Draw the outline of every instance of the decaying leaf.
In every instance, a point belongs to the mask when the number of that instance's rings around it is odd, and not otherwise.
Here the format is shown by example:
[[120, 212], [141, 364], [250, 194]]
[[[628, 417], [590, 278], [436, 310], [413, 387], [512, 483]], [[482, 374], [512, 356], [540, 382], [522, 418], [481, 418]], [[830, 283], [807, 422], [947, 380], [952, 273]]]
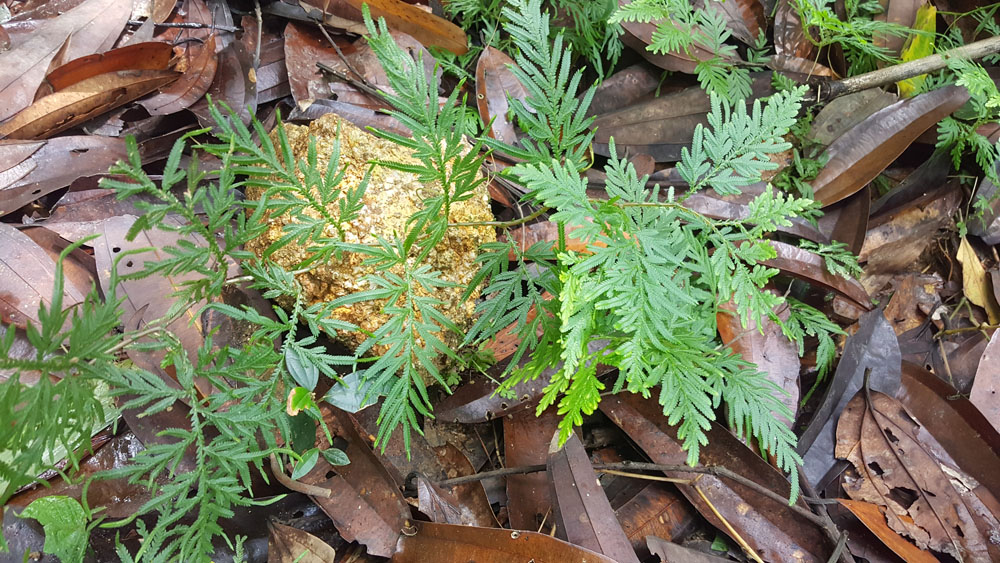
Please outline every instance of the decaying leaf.
[[[507, 466], [525, 466], [545, 463], [548, 456], [549, 439], [558, 427], [559, 418], [554, 409], [548, 409], [537, 417], [530, 411], [523, 411], [503, 417], [504, 455]], [[551, 494], [546, 475], [541, 472], [519, 475], [511, 475], [506, 480], [508, 519], [512, 528], [523, 530], [538, 530], [551, 510], [552, 506]]]
[[992, 425], [1000, 432], [1000, 331], [995, 331], [981, 358], [969, 399], [982, 413]]
[[162, 89], [160, 93], [145, 100], [138, 102], [152, 115], [166, 115], [177, 112], [190, 106], [196, 102], [206, 93], [213, 82], [215, 76], [218, 63], [215, 50], [216, 39], [213, 34], [203, 45], [190, 47], [186, 52], [187, 59], [185, 72], [174, 83]]
[[47, 75], [43, 84], [39, 91], [39, 95], [47, 95], [71, 86], [86, 79], [109, 72], [133, 70], [168, 70], [173, 50], [170, 44], [161, 42], [144, 42], [129, 45], [102, 53], [88, 55], [69, 62], [57, 68]]
[[926, 551], [919, 549], [886, 525], [885, 513], [877, 505], [867, 502], [844, 499], [837, 500], [852, 513], [874, 534], [889, 548], [908, 563], [935, 563], [939, 560]]
[[[29, 322], [38, 325], [38, 308], [42, 304], [50, 305], [55, 285], [55, 275], [56, 263], [32, 239], [7, 223], [0, 223], [0, 321], [22, 328]], [[84, 296], [73, 284], [64, 284], [63, 308], [83, 301]]]
[[1000, 557], [1000, 547], [991, 541], [990, 535], [1000, 524], [970, 489], [970, 482], [959, 470], [932, 456], [933, 448], [927, 444], [928, 437], [918, 441], [917, 434], [919, 424], [896, 400], [885, 394], [862, 390], [849, 402], [838, 423], [836, 455], [851, 462], [858, 475], [846, 477], [844, 488], [852, 499], [873, 503], [886, 509], [886, 516], [890, 528], [913, 539], [918, 547], [947, 553], [960, 560], [989, 561]]
[[517, 141], [515, 128], [506, 115], [509, 111], [508, 97], [520, 100], [527, 98], [527, 91], [507, 66], [516, 64], [511, 58], [500, 50], [487, 46], [481, 54], [476, 67], [476, 91], [477, 105], [483, 124], [491, 124], [489, 135], [508, 144], [514, 145]]
[[268, 522], [268, 563], [330, 563], [336, 560], [336, 553], [333, 547], [315, 536], [303, 530], [275, 522]]

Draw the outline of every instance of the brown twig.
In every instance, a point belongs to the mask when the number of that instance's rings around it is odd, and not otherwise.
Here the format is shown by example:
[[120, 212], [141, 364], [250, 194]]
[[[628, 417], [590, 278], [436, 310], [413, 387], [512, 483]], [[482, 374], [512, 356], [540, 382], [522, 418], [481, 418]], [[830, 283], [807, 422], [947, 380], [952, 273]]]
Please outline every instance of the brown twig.
[[912, 61], [890, 66], [860, 75], [826, 83], [818, 86], [817, 97], [822, 100], [827, 101], [840, 96], [898, 82], [945, 68], [949, 59], [958, 59], [975, 60], [991, 54], [1000, 52], [1000, 36], [994, 36], [989, 38]]

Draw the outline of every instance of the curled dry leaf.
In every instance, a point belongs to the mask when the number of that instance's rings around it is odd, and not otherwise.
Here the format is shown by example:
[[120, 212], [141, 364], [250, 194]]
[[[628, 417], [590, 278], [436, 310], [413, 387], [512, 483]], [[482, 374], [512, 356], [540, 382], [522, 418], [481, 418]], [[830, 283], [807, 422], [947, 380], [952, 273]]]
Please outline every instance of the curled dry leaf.
[[0, 126], [0, 136], [15, 139], [33, 139], [46, 138], [147, 94], [177, 79], [179, 73], [168, 70], [137, 70], [108, 72], [83, 80], [42, 98]]
[[215, 52], [216, 38], [214, 34], [202, 45], [189, 45], [185, 51], [186, 60], [186, 70], [174, 83], [163, 89], [156, 95], [139, 102], [151, 115], [168, 115], [189, 107], [200, 99], [208, 90], [214, 80], [218, 64], [218, 60]]
[[102, 53], [88, 55], [71, 61], [49, 73], [39, 91], [40, 95], [46, 95], [62, 90], [86, 79], [109, 72], [132, 70], [167, 70], [173, 53], [172, 47], [168, 43], [158, 42], [143, 42], [129, 45]]
[[954, 388], [919, 365], [903, 362], [901, 385], [896, 396], [909, 412], [920, 413], [921, 433], [925, 431], [934, 437], [946, 453], [935, 454], [942, 458], [949, 457], [968, 474], [981, 485], [974, 490], [989, 506], [1000, 507], [1000, 473], [995, 470], [1000, 464], [1000, 434], [974, 405], [971, 401], [958, 395]]
[[[29, 322], [38, 325], [38, 308], [42, 304], [50, 305], [55, 285], [55, 276], [56, 264], [32, 239], [7, 223], [0, 223], [0, 322], [23, 329]], [[72, 284], [64, 284], [63, 289], [63, 308], [83, 301], [84, 295]]]
[[777, 254], [776, 258], [764, 261], [761, 264], [779, 269], [784, 273], [838, 293], [851, 300], [866, 310], [870, 310], [872, 306], [871, 300], [863, 286], [855, 278], [848, 279], [832, 274], [826, 270], [825, 263], [822, 257], [817, 254], [789, 244], [777, 241], [770, 241]]
[[847, 478], [844, 487], [851, 499], [874, 503], [885, 508], [889, 527], [914, 539], [919, 548], [948, 553], [959, 560], [992, 561], [1000, 557], [1000, 547], [990, 540], [990, 533], [1000, 527], [1000, 523], [969, 487], [970, 480], [960, 470], [931, 455], [934, 447], [928, 445], [929, 435], [922, 440], [917, 439], [919, 424], [898, 401], [882, 393], [861, 391], [852, 399], [842, 414], [837, 429], [836, 455], [851, 462], [858, 475]]
[[336, 561], [336, 552], [334, 548], [319, 538], [303, 530], [275, 522], [268, 522], [268, 563], [331, 563]]
[[571, 543], [608, 556], [621, 563], [638, 563], [638, 558], [623, 530], [594, 471], [583, 445], [575, 434], [571, 434], [565, 444], [558, 448], [558, 431], [551, 435], [547, 464], [549, 482], [555, 502], [556, 532]]
[[490, 124], [489, 136], [512, 145], [517, 143], [516, 130], [507, 116], [509, 108], [508, 98], [522, 100], [529, 96], [524, 87], [507, 66], [516, 64], [512, 59], [501, 51], [488, 45], [479, 57], [476, 68], [476, 95], [479, 114], [484, 124]]
[[535, 563], [616, 563], [611, 558], [546, 535], [535, 532], [420, 522], [414, 522], [415, 533], [402, 535], [392, 559], [394, 563], [439, 563], [445, 561], [474, 561], [478, 563], [509, 563], [513, 561], [531, 561]]
[[[786, 502], [776, 501], [740, 484], [709, 474], [698, 475], [682, 472], [663, 472], [670, 477], [691, 480], [691, 484], [678, 484], [678, 488], [703, 516], [717, 528], [752, 549], [763, 561], [826, 561], [832, 549], [819, 528], [791, 510]], [[601, 399], [600, 409], [632, 439], [655, 463], [679, 465], [686, 463], [687, 455], [677, 437], [677, 427], [669, 424], [657, 402], [629, 393], [622, 393]], [[789, 494], [789, 484], [785, 477], [723, 427], [713, 422], [707, 432], [708, 444], [700, 449], [699, 462], [705, 466], [722, 466], [782, 495]], [[799, 506], [806, 506], [800, 499]]]
[[[50, 20], [13, 48], [0, 53], [0, 120], [5, 119], [31, 104], [38, 87], [42, 82], [54, 57], [59, 53], [68, 38], [73, 34], [73, 42], [91, 43], [91, 41], [77, 41], [89, 37], [98, 37], [100, 44], [115, 25], [120, 6], [125, 6], [124, 18], [113, 32], [116, 38], [131, 11], [128, 3], [117, 0], [89, 0]], [[82, 56], [105, 49], [92, 48], [76, 56]]]
[[970, 97], [968, 91], [959, 86], [950, 86], [897, 102], [874, 113], [842, 135], [830, 145], [827, 151], [830, 160], [811, 183], [817, 200], [826, 206], [839, 201], [854, 193], [873, 179], [904, 151], [913, 141], [928, 129], [966, 103]]

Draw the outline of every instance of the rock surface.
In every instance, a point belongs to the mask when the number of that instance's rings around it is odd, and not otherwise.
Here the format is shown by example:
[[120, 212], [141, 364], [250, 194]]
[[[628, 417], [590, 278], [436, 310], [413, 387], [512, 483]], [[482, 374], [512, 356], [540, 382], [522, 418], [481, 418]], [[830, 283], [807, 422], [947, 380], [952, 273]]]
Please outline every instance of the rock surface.
[[[285, 124], [285, 130], [296, 159], [306, 158], [310, 136], [315, 137], [319, 168], [325, 171], [340, 126], [340, 167], [346, 167], [341, 187], [353, 188], [359, 185], [372, 160], [417, 163], [408, 150], [356, 127], [332, 114], [327, 114], [305, 126]], [[405, 231], [407, 219], [421, 207], [422, 200], [441, 193], [440, 185], [424, 185], [413, 175], [375, 165], [364, 198], [364, 207], [353, 222], [345, 226], [345, 242], [375, 245], [377, 236], [391, 239]], [[439, 308], [447, 318], [465, 329], [471, 322], [478, 290], [467, 300], [461, 300], [465, 287], [479, 268], [475, 261], [481, 243], [496, 241], [494, 227], [473, 227], [452, 227], [426, 260], [432, 269], [441, 272], [442, 279], [457, 283], [459, 287], [437, 289], [432, 295], [445, 303]], [[364, 277], [375, 272], [373, 267], [363, 265], [364, 256], [345, 252], [340, 261], [320, 265], [296, 277], [304, 290], [306, 304], [330, 301], [348, 294], [369, 289], [371, 285]], [[353, 323], [369, 333], [377, 330], [389, 317], [382, 312], [386, 302], [360, 302], [333, 312], [335, 318]], [[487, 189], [483, 183], [469, 200], [451, 204], [450, 223], [493, 221]], [[292, 219], [286, 215], [268, 217], [269, 228], [261, 237], [247, 244], [247, 249], [261, 256], [265, 249], [282, 236], [282, 230]], [[291, 271], [310, 255], [304, 246], [290, 244], [273, 253], [270, 259]], [[366, 338], [361, 332], [343, 332], [337, 338], [355, 348]], [[458, 345], [458, 338], [452, 334], [439, 335], [449, 347]], [[262, 193], [260, 188], [247, 188], [247, 198], [258, 200]], [[330, 225], [325, 235], [336, 238], [336, 230]], [[338, 212], [335, 202], [327, 208], [334, 214]]]

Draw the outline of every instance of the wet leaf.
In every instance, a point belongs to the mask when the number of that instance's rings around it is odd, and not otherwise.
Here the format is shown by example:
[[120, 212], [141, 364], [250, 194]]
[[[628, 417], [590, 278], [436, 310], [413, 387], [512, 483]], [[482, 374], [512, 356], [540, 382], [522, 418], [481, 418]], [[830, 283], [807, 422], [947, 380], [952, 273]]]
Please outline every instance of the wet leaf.
[[972, 404], [976, 406], [995, 428], [1000, 432], [1000, 331], [995, 331], [981, 358], [975, 377], [969, 400]]
[[476, 95], [479, 114], [484, 124], [491, 124], [489, 135], [513, 146], [517, 141], [516, 130], [508, 118], [508, 97], [520, 100], [527, 98], [528, 94], [524, 87], [507, 66], [517, 66], [512, 59], [500, 50], [487, 46], [479, 57], [476, 68]]
[[968, 90], [957, 86], [950, 86], [895, 103], [874, 113], [842, 135], [830, 145], [827, 151], [829, 159], [825, 167], [811, 183], [818, 201], [826, 206], [841, 200], [854, 193], [873, 179], [894, 160], [922, 133], [966, 103], [969, 98]]
[[439, 563], [445, 561], [474, 561], [478, 563], [509, 563], [513, 561], [532, 561], [536, 563], [616, 563], [611, 558], [546, 535], [534, 532], [419, 522], [413, 522], [416, 533], [402, 535], [393, 558], [393, 563]]
[[[726, 533], [739, 535], [764, 561], [826, 561], [832, 549], [818, 527], [804, 520], [783, 502], [776, 501], [742, 485], [708, 474], [701, 475], [679, 472], [663, 472], [670, 477], [693, 480], [689, 485], [679, 484], [678, 489], [713, 526]], [[655, 463], [683, 465], [689, 456], [677, 438], [677, 428], [668, 424], [658, 402], [628, 393], [622, 393], [601, 399], [600, 409], [632, 439]], [[705, 466], [723, 466], [783, 496], [789, 494], [789, 484], [783, 475], [753, 452], [722, 426], [712, 423], [707, 432], [708, 444], [700, 449], [699, 460]]]
[[963, 292], [970, 302], [986, 310], [991, 324], [1000, 323], [1000, 308], [993, 294], [990, 278], [975, 251], [969, 243], [963, 236], [958, 249], [956, 258], [962, 265]]
[[127, 20], [131, 7], [129, 3], [112, 0], [89, 0], [50, 20], [12, 49], [0, 53], [0, 110], [0, 120], [6, 119], [32, 103], [36, 91], [48, 71], [50, 64], [71, 36], [74, 49], [82, 51], [69, 59], [106, 50], [100, 48], [111, 35], [116, 38]]
[[551, 435], [547, 464], [548, 476], [555, 503], [556, 530], [560, 537], [564, 537], [571, 543], [608, 556], [616, 561], [624, 563], [631, 562], [638, 563], [638, 558], [616, 517], [579, 438], [573, 433], [562, 447], [558, 447], [558, 431]]
[[830, 469], [835, 465], [836, 423], [846, 405], [864, 384], [866, 371], [869, 375], [869, 385], [871, 389], [893, 395], [899, 387], [901, 355], [895, 333], [881, 310], [874, 310], [863, 315], [859, 321], [857, 331], [847, 339], [842, 357], [821, 401], [804, 432], [800, 435], [797, 450], [803, 458], [803, 473], [813, 486], [821, 488]]
[[919, 441], [916, 436], [919, 425], [898, 401], [882, 393], [861, 391], [849, 402], [838, 423], [836, 456], [850, 460], [857, 473], [857, 479], [847, 479], [843, 486], [852, 499], [870, 502], [886, 509], [886, 515], [890, 528], [913, 539], [919, 548], [945, 552], [961, 560], [994, 560], [1000, 553], [1000, 547], [993, 545], [988, 536], [1000, 523], [968, 488], [958, 468], [947, 466], [932, 454], [934, 446], [928, 443], [929, 436]]
[[330, 563], [336, 560], [336, 553], [333, 547], [315, 536], [303, 530], [275, 522], [268, 522], [268, 563]]
[[37, 139], [49, 137], [145, 95], [177, 79], [178, 73], [168, 70], [139, 70], [135, 71], [117, 71], [102, 74], [83, 80], [42, 98], [0, 126], [0, 138], [25, 139]]
[[877, 505], [866, 502], [843, 499], [838, 499], [841, 505], [849, 510], [874, 534], [897, 555], [909, 563], [934, 563], [939, 560], [926, 551], [919, 549], [903, 538], [886, 524], [885, 514]]
[[212, 84], [215, 76], [218, 63], [215, 51], [216, 39], [214, 35], [208, 39], [204, 45], [189, 45], [185, 53], [187, 61], [184, 73], [172, 84], [162, 89], [160, 93], [145, 100], [138, 102], [152, 115], [168, 115], [189, 107], [199, 100], [208, 90]]

